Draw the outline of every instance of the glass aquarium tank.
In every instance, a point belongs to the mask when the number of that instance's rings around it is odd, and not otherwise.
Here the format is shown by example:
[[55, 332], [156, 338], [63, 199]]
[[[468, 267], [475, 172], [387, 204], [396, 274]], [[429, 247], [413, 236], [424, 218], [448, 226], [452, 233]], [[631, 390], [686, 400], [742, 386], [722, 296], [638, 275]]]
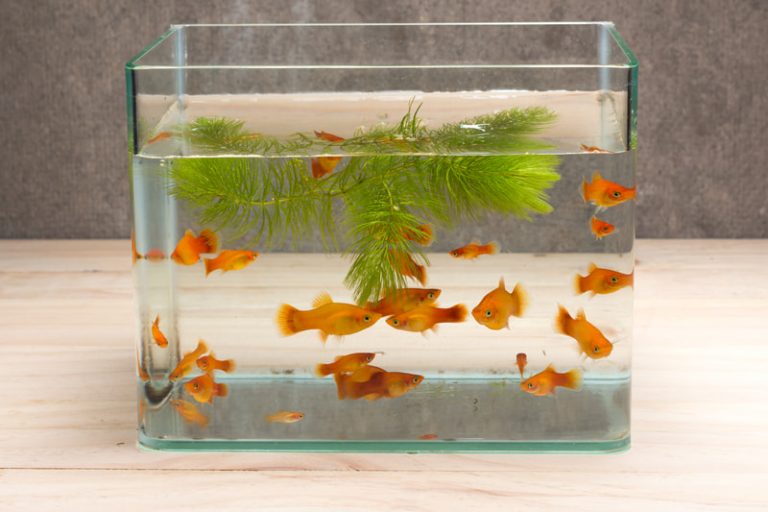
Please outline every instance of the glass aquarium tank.
[[176, 450], [419, 451], [617, 451], [629, 446], [637, 87], [637, 60], [611, 23], [581, 23], [173, 25], [127, 64], [127, 97], [133, 216], [133, 274], [136, 288], [138, 424], [139, 444], [148, 448]]

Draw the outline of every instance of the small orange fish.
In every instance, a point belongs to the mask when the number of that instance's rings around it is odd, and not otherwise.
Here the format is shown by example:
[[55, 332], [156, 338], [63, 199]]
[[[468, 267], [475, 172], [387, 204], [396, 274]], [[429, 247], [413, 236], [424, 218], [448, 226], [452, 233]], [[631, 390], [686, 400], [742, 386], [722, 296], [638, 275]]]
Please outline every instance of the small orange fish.
[[382, 315], [351, 304], [335, 303], [327, 293], [322, 293], [313, 302], [313, 310], [300, 310], [287, 304], [281, 305], [278, 311], [276, 321], [281, 335], [288, 336], [305, 330], [316, 329], [320, 331], [320, 338], [324, 343], [329, 335], [341, 336], [356, 333], [373, 325], [380, 319]]
[[146, 144], [148, 145], [165, 140], [166, 140], [172, 137], [174, 135], [170, 132], [166, 131], [162, 131], [155, 135], [155, 136], [148, 140]]
[[132, 256], [132, 263], [135, 264], [138, 260], [142, 258], [142, 257], [137, 251], [136, 244], [135, 233], [132, 229], [131, 234]]
[[584, 179], [582, 183], [582, 194], [585, 201], [596, 205], [601, 209], [615, 206], [624, 202], [635, 198], [636, 194], [636, 187], [628, 188], [616, 183], [606, 180], [600, 176], [599, 171], [595, 171], [591, 183], [587, 183]]
[[218, 236], [213, 232], [207, 229], [202, 231], [199, 237], [196, 237], [192, 230], [187, 230], [177, 245], [171, 256], [174, 261], [183, 265], [191, 265], [197, 263], [200, 259], [200, 255], [204, 253], [213, 253], [218, 251]]
[[196, 360], [196, 364], [200, 370], [206, 373], [211, 373], [215, 370], [218, 370], [226, 372], [233, 372], [236, 367], [235, 361], [231, 359], [227, 360], [222, 360], [216, 359], [215, 355], [212, 351], [210, 354], [201, 357]]
[[170, 402], [182, 418], [189, 422], [204, 428], [208, 425], [208, 418], [199, 411], [193, 403], [185, 400], [175, 399]]
[[335, 156], [329, 156], [327, 157], [317, 157], [311, 159], [311, 169], [313, 178], [319, 179], [333, 172], [343, 157]]
[[441, 290], [437, 289], [403, 288], [393, 291], [376, 302], [369, 302], [365, 305], [365, 309], [379, 313], [384, 316], [396, 315], [410, 310], [422, 305], [429, 305], [434, 303], [440, 295]]
[[140, 379], [144, 382], [148, 381], [150, 378], [150, 376], [143, 367], [140, 360], [138, 348], [136, 352], [137, 368], [137, 373]]
[[543, 396], [554, 395], [557, 387], [564, 387], [568, 389], [577, 390], [581, 388], [582, 375], [581, 371], [577, 369], [573, 369], [565, 373], [559, 373], [555, 371], [554, 367], [550, 364], [546, 369], [539, 373], [520, 383], [520, 389], [535, 396]]
[[224, 273], [230, 271], [243, 269], [255, 260], [260, 253], [248, 250], [223, 250], [217, 257], [204, 259], [205, 267], [207, 276], [212, 272], [216, 270], [220, 270]]
[[590, 227], [593, 234], [597, 240], [599, 240], [609, 235], [615, 231], [615, 226], [594, 216], [590, 220]]
[[418, 264], [409, 254], [405, 254], [399, 257], [395, 255], [395, 261], [397, 264], [398, 270], [400, 274], [406, 277], [411, 277], [417, 280], [422, 286], [426, 286], [427, 276], [425, 266]]
[[527, 364], [527, 355], [524, 353], [518, 353], [516, 356], [516, 363], [520, 373], [521, 378], [523, 377], [523, 373], [525, 368]]
[[397, 329], [413, 332], [424, 332], [429, 329], [436, 331], [438, 323], [456, 323], [465, 321], [467, 314], [467, 308], [461, 303], [449, 308], [441, 308], [430, 305], [423, 305], [401, 314], [390, 317], [386, 321], [389, 325]]
[[634, 272], [626, 274], [611, 270], [597, 267], [594, 263], [590, 263], [587, 276], [583, 276], [576, 274], [574, 281], [575, 290], [577, 295], [590, 292], [592, 297], [596, 294], [608, 294], [616, 292], [627, 286], [633, 287], [634, 277]]
[[184, 377], [193, 370], [197, 359], [199, 358], [208, 352], [208, 348], [203, 340], [199, 340], [198, 344], [195, 350], [192, 351], [185, 354], [174, 369], [169, 376], [169, 380], [174, 381]]
[[168, 341], [166, 337], [162, 332], [159, 327], [159, 321], [160, 319], [158, 314], [152, 325], [151, 331], [154, 340], [159, 347], [164, 348], [168, 346]]
[[452, 250], [449, 254], [455, 258], [470, 259], [474, 259], [482, 255], [490, 255], [498, 253], [499, 248], [497, 242], [491, 242], [483, 245], [473, 242], [462, 247]]
[[161, 261], [166, 258], [165, 253], [161, 250], [157, 248], [151, 248], [144, 256], [145, 259], [154, 262]]
[[345, 140], [344, 138], [335, 135], [324, 131], [314, 131], [315, 136], [320, 139], [330, 142], [341, 142]]
[[376, 353], [354, 353], [342, 356], [336, 357], [332, 363], [324, 364], [317, 364], [315, 368], [316, 375], [320, 377], [324, 377], [331, 374], [344, 373], [352, 373], [364, 366], [368, 365], [375, 358]]
[[435, 440], [439, 438], [438, 434], [432, 433], [428, 433], [422, 435], [417, 438], [420, 440]]
[[556, 318], [555, 326], [557, 332], [564, 334], [573, 338], [578, 342], [580, 352], [593, 359], [598, 359], [608, 357], [612, 351], [613, 345], [602, 333], [597, 327], [587, 321], [584, 311], [580, 310], [575, 318], [572, 318], [568, 312], [562, 305], [558, 305], [558, 314]]
[[340, 399], [355, 399], [364, 398], [368, 400], [376, 400], [382, 398], [396, 398], [405, 394], [419, 385], [425, 379], [421, 375], [399, 372], [376, 371], [369, 379], [363, 381], [357, 376], [358, 372], [370, 372], [369, 367], [365, 367], [350, 375], [340, 374], [336, 376], [337, 385]]
[[203, 403], [212, 403], [215, 396], [224, 397], [228, 395], [228, 388], [226, 384], [217, 384], [210, 373], [206, 373], [189, 381], [184, 384], [184, 389], [197, 401]]
[[405, 232], [404, 237], [408, 240], [414, 241], [423, 246], [429, 246], [433, 241], [433, 232], [432, 227], [428, 224], [422, 224], [417, 227], [413, 232]]
[[486, 294], [477, 306], [473, 309], [472, 314], [478, 323], [494, 330], [498, 330], [505, 327], [509, 328], [509, 316], [521, 317], [524, 313], [528, 303], [528, 297], [527, 293], [520, 283], [516, 284], [512, 292], [506, 292], [503, 276], [497, 288]]
[[295, 423], [302, 420], [305, 416], [304, 413], [296, 411], [280, 411], [266, 416], [266, 421], [273, 423], [279, 423], [288, 424]]
[[589, 146], [584, 144], [580, 144], [580, 148], [583, 152], [590, 153], [600, 153], [609, 154], [613, 152], [609, 151], [600, 148], [596, 146]]
[[347, 387], [353, 383], [364, 383], [370, 381], [377, 373], [386, 373], [385, 369], [371, 365], [365, 365], [350, 373], [334, 373], [334, 379], [337, 389], [337, 395], [340, 400], [345, 399]]

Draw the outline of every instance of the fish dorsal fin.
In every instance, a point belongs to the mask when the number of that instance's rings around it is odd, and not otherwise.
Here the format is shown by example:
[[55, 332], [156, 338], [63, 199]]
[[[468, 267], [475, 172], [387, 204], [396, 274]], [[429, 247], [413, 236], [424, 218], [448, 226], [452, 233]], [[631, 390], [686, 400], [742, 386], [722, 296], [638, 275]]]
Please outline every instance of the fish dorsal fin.
[[506, 291], [505, 281], [504, 280], [503, 276], [502, 276], [499, 281], [499, 283], [498, 288], [502, 290]]
[[599, 171], [597, 169], [593, 174], [592, 179], [592, 183], [594, 183], [598, 181], [602, 181], [603, 179]]
[[586, 316], [583, 308], [580, 308], [577, 313], [577, 314], [576, 318], [582, 320], [586, 320]]
[[325, 305], [333, 303], [333, 300], [328, 292], [322, 292], [313, 300], [312, 305], [313, 307], [318, 308]]
[[590, 262], [589, 266], [588, 267], [588, 272], [590, 273], [594, 271], [598, 268], [596, 264], [594, 262]]
[[556, 373], [556, 371], [552, 363], [551, 363], [545, 368], [544, 372], [549, 372]]

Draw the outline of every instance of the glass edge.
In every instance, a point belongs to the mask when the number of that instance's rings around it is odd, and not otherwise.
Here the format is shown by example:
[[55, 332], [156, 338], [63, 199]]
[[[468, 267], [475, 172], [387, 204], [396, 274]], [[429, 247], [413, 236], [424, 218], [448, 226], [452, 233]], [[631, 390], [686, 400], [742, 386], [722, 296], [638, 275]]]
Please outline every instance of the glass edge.
[[625, 39], [621, 35], [616, 28], [614, 23], [610, 22], [606, 22], [604, 25], [621, 51], [623, 52], [628, 62], [624, 67], [633, 68], [637, 68], [639, 63], [636, 56], [629, 46]]
[[139, 52], [126, 62], [125, 66], [126, 70], [132, 70], [142, 68], [162, 68], [165, 66], [142, 66], [137, 62], [144, 57], [175, 33], [181, 30], [186, 25], [171, 25], [166, 31], [139, 51]]

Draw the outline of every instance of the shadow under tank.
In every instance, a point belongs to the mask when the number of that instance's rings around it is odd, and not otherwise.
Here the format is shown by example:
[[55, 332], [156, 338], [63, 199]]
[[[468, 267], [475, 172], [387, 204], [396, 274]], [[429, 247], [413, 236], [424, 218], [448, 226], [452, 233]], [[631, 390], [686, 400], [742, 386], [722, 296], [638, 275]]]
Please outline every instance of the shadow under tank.
[[175, 450], [404, 451], [617, 451], [629, 446], [637, 83], [637, 61], [611, 23], [501, 24], [243, 25], [175, 25], [126, 66], [133, 205], [133, 270], [136, 287], [138, 421], [140, 445], [149, 448]]

